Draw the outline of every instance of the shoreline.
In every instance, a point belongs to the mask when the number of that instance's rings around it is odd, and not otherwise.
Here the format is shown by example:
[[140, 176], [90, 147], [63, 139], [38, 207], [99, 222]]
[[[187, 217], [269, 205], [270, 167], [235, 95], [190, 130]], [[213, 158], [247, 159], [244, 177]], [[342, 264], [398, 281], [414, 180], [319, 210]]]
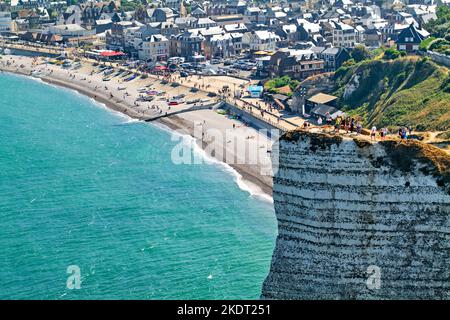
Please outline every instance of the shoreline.
[[[212, 157], [222, 165], [230, 167], [235, 173], [231, 173], [234, 177], [234, 179], [240, 189], [247, 192], [253, 197], [258, 198], [266, 202], [273, 202], [272, 193], [272, 177], [262, 175], [258, 173], [260, 169], [260, 165], [238, 164], [229, 164], [221, 160], [220, 153], [208, 157]], [[108, 109], [130, 117], [130, 118], [142, 121], [148, 117], [139, 114], [125, 103], [115, 101], [106, 96], [102, 93], [94, 91], [87, 87], [76, 84], [68, 79], [64, 80], [58, 78], [40, 75], [36, 77], [23, 70], [14, 70], [14, 68], [6, 68], [0, 65], [0, 70], [14, 74], [39, 79], [48, 84], [73, 90], [101, 104], [105, 105]], [[203, 143], [193, 136], [194, 126], [192, 122], [177, 115], [170, 116], [155, 120], [154, 122], [162, 125], [173, 131], [181, 132], [195, 139], [197, 146], [204, 151], [208, 147], [208, 143]], [[21, 56], [11, 56], [18, 59]], [[196, 120], [201, 121], [201, 116]], [[198, 111], [188, 112], [192, 114]]]

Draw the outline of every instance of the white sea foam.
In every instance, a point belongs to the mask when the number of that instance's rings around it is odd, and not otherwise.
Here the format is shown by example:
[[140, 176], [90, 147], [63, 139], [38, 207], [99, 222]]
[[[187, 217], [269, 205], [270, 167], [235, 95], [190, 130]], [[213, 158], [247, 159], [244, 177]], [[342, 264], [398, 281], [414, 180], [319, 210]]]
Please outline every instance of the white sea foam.
[[262, 200], [266, 202], [273, 203], [273, 198], [262, 191], [260, 187], [243, 178], [242, 175], [233, 168], [228, 164], [217, 159], [207, 154], [197, 143], [195, 138], [187, 134], [183, 134], [178, 131], [174, 130], [163, 124], [159, 123], [150, 123], [160, 129], [169, 133], [170, 134], [174, 134], [182, 137], [182, 141], [192, 148], [193, 152], [201, 156], [205, 163], [210, 165], [214, 165], [222, 170], [227, 173], [233, 176], [235, 182], [241, 190], [248, 192], [252, 197]]

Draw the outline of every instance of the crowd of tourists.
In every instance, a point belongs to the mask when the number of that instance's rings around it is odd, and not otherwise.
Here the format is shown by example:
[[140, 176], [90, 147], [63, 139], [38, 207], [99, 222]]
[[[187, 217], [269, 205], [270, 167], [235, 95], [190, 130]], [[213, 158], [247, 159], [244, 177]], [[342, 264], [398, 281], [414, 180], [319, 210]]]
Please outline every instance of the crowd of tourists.
[[[362, 134], [363, 126], [362, 128], [362, 123], [360, 120], [353, 117], [337, 116], [334, 120], [330, 114], [326, 114], [325, 119], [326, 125], [332, 128], [332, 132], [335, 134], [339, 134], [344, 129], [346, 134], [354, 134], [358, 135]], [[378, 140], [384, 141], [387, 136], [391, 134], [387, 127], [383, 127], [378, 130], [376, 126], [372, 126], [370, 133], [370, 139], [374, 141]], [[398, 128], [397, 135], [401, 140], [405, 140], [409, 138], [412, 134], [412, 128], [403, 126]], [[317, 124], [320, 126], [324, 123], [321, 117], [317, 117]], [[308, 127], [304, 126], [306, 128]]]

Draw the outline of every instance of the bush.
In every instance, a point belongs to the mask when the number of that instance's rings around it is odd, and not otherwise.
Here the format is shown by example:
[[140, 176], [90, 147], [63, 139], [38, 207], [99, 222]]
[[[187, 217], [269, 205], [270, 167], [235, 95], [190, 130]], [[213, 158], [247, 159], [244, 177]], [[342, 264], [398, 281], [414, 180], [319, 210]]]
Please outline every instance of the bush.
[[419, 50], [424, 52], [428, 50], [429, 45], [437, 38], [434, 37], [430, 37], [426, 39], [421, 42], [419, 46]]
[[284, 77], [274, 78], [266, 82], [264, 86], [266, 90], [272, 93], [276, 93], [278, 92], [277, 88], [279, 88], [283, 87], [287, 85], [293, 90], [298, 86], [300, 82], [298, 80], [292, 79], [288, 76], [282, 76]]
[[353, 58], [355, 62], [360, 62], [364, 60], [372, 58], [372, 56], [369, 50], [363, 45], [358, 45], [352, 50], [351, 55], [352, 59]]
[[397, 50], [393, 48], [389, 48], [384, 52], [383, 59], [386, 60], [393, 60], [397, 59], [400, 55], [400, 52]]

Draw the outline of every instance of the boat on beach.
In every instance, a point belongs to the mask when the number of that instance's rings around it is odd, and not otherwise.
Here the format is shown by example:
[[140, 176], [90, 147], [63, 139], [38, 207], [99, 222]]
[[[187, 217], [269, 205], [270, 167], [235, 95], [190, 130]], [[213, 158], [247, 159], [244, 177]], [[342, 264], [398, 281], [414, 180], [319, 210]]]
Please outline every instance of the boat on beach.
[[109, 69], [104, 71], [104, 76], [108, 76], [114, 73], [115, 70], [113, 69]]
[[82, 66], [80, 62], [76, 62], [78, 63], [73, 64], [72, 68], [73, 70], [77, 70], [81, 68]]
[[125, 78], [132, 74], [132, 72], [126, 71], [121, 77], [121, 78]]
[[134, 74], [128, 78], [125, 79], [125, 81], [130, 81], [134, 80], [137, 76], [137, 74]]
[[35, 71], [31, 71], [30, 75], [33, 77], [36, 77], [37, 78], [41, 76], [42, 74], [42, 72], [37, 70], [33, 70]]

